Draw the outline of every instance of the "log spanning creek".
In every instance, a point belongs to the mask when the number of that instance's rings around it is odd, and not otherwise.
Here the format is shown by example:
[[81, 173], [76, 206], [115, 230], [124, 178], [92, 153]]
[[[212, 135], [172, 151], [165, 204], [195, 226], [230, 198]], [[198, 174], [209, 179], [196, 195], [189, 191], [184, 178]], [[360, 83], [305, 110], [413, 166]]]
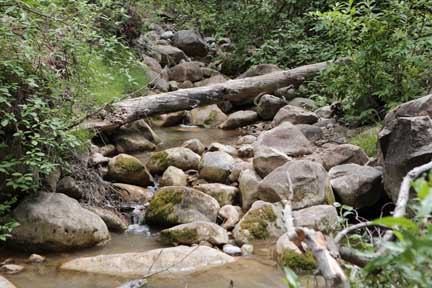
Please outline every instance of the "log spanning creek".
[[[122, 277], [105, 274], [68, 271], [60, 268], [63, 263], [83, 257], [128, 253], [139, 253], [167, 247], [157, 240], [160, 228], [151, 228], [144, 224], [140, 224], [140, 219], [131, 213], [129, 230], [124, 233], [111, 233], [111, 240], [104, 246], [78, 250], [78, 251], [58, 253], [40, 253], [47, 258], [45, 262], [37, 264], [28, 263], [29, 254], [14, 251], [0, 247], [0, 262], [9, 258], [13, 259], [13, 263], [23, 266], [25, 270], [16, 274], [0, 274], [5, 277], [18, 288], [91, 288], [142, 287], [124, 284], [140, 277]], [[232, 287], [241, 288], [260, 287], [264, 288], [273, 287], [286, 287], [283, 282], [284, 273], [280, 266], [273, 260], [272, 253], [276, 240], [253, 242], [254, 251], [252, 256], [236, 256], [234, 261], [221, 266], [201, 269], [197, 272], [191, 273], [166, 273], [149, 277], [146, 287], [163, 288], [180, 287], [193, 287], [224, 288]], [[155, 130], [163, 142], [158, 146], [162, 149], [181, 146], [184, 141], [194, 138], [201, 140], [205, 146], [215, 142], [226, 144], [234, 143], [240, 135], [238, 131], [229, 131], [218, 129], [208, 129], [183, 126], [178, 127], [162, 128]], [[318, 287], [315, 279], [311, 276], [302, 276], [303, 287]], [[149, 156], [146, 152], [135, 156], [142, 161], [146, 161]], [[188, 262], [188, 258], [184, 258], [184, 265]], [[180, 260], [179, 266], [183, 265]]]

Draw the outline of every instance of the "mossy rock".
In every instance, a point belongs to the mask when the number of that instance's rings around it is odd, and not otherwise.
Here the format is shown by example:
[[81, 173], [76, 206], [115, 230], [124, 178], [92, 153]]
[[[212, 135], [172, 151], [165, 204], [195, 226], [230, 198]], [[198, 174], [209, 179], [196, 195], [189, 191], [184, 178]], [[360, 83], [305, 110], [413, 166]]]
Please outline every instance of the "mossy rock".
[[202, 241], [206, 241], [212, 244], [217, 245], [221, 245], [226, 244], [229, 240], [228, 234], [226, 230], [215, 223], [204, 221], [196, 221], [194, 222], [180, 225], [167, 229], [161, 231], [160, 235], [160, 239], [163, 243], [168, 244], [178, 244], [187, 245], [198, 244]]
[[199, 236], [197, 230], [193, 229], [189, 229], [185, 228], [186, 229], [177, 230], [173, 230], [169, 229], [161, 231], [160, 236], [160, 240], [162, 243], [170, 245], [175, 244], [180, 244], [197, 243], [199, 239]]
[[138, 159], [132, 156], [125, 154], [120, 154], [110, 160], [108, 164], [108, 178], [115, 181], [123, 183], [136, 185], [145, 187], [151, 184], [151, 178], [142, 162]]
[[197, 221], [201, 221], [216, 222], [217, 214], [220, 207], [216, 200], [202, 192], [192, 188], [180, 186], [168, 186], [160, 189], [156, 194], [150, 203], [145, 215], [146, 223], [159, 226], [170, 227], [179, 224], [189, 223]]
[[236, 226], [233, 232], [236, 240], [246, 243], [255, 240], [262, 240], [279, 237], [287, 231], [282, 220], [282, 209], [276, 205], [265, 202], [259, 201], [254, 203], [251, 209], [247, 212]]
[[180, 147], [176, 147], [178, 148], [173, 148], [162, 151], [156, 152], [152, 154], [147, 163], [147, 167], [151, 173], [162, 174], [169, 166], [173, 166], [180, 169], [184, 170], [188, 170], [192, 169], [197, 170], [201, 157], [188, 148]]
[[311, 271], [317, 268], [317, 263], [311, 251], [305, 251], [307, 252], [301, 254], [295, 251], [291, 250], [285, 250], [282, 255], [280, 260], [280, 264], [285, 267], [288, 267], [296, 272]]

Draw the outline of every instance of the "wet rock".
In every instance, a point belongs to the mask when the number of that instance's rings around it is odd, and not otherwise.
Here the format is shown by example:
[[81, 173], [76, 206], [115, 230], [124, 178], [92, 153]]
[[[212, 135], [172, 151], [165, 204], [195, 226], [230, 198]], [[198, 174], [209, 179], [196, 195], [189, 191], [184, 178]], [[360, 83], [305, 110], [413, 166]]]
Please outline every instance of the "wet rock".
[[255, 149], [259, 149], [259, 147], [267, 146], [267, 147], [276, 149], [280, 151], [288, 156], [299, 156], [312, 153], [312, 145], [301, 132], [299, 129], [292, 124], [288, 122], [283, 122], [278, 126], [268, 131], [264, 132], [260, 135], [255, 143]]
[[17, 274], [23, 271], [24, 269], [24, 267], [20, 265], [12, 264], [6, 264], [1, 266], [0, 267], [0, 271], [1, 271], [7, 274]]
[[258, 199], [258, 186], [261, 180], [262, 180], [260, 176], [252, 169], [248, 169], [240, 172], [239, 183], [239, 187], [241, 195], [242, 203], [242, 207], [244, 211], [250, 208], [253, 203]]
[[216, 222], [217, 214], [220, 207], [217, 201], [210, 196], [198, 190], [192, 188], [177, 186], [169, 186], [160, 189], [153, 198], [146, 212], [145, 219], [148, 224], [164, 226], [170, 226], [198, 221]]
[[104, 222], [110, 231], [115, 232], [123, 232], [127, 230], [128, 228], [128, 221], [120, 214], [114, 210], [113, 210], [106, 208], [87, 206], [85, 208], [99, 216]]
[[259, 199], [270, 202], [276, 202], [289, 198], [291, 188], [294, 193], [292, 201], [292, 208], [297, 209], [327, 203], [333, 203], [334, 199], [327, 172], [320, 164], [307, 160], [293, 160], [276, 169], [264, 178], [260, 183], [258, 187], [258, 195]]
[[29, 262], [34, 264], [38, 264], [42, 263], [46, 261], [46, 257], [40, 256], [42, 255], [35, 254], [31, 254], [27, 260]]
[[252, 206], [250, 210], [246, 213], [235, 227], [233, 231], [233, 235], [236, 240], [241, 243], [248, 243], [254, 240], [260, 240], [277, 238], [286, 232], [285, 224], [283, 222], [282, 210], [279, 206], [269, 203], [261, 201], [257, 201]]
[[313, 229], [317, 231], [329, 232], [335, 229], [338, 222], [338, 215], [337, 211], [335, 207], [331, 205], [318, 205], [295, 211], [293, 211], [294, 225], [296, 226], [305, 227]]
[[223, 83], [227, 81], [227, 79], [222, 75], [216, 75], [211, 77], [194, 83], [194, 87], [200, 87], [207, 86], [215, 84]]
[[112, 183], [114, 184], [112, 185], [119, 189], [117, 189], [118, 197], [125, 202], [130, 203], [140, 203], [144, 204], [149, 202], [153, 196], [153, 194], [149, 189], [138, 186], [128, 184], [120, 183]]
[[253, 161], [253, 166], [256, 171], [261, 177], [265, 177], [277, 168], [283, 165], [288, 161], [292, 159], [277, 149], [265, 146], [259, 146], [255, 151]]
[[155, 122], [156, 122], [158, 126], [163, 127], [171, 127], [183, 124], [187, 116], [185, 112], [183, 111], [179, 111], [181, 112], [176, 112], [160, 115], [159, 119], [154, 121]]
[[232, 168], [231, 173], [229, 176], [229, 180], [232, 182], [237, 182], [240, 176], [240, 173], [245, 170], [248, 169], [253, 169], [252, 163], [248, 162], [238, 159], [234, 164]]
[[183, 82], [188, 80], [192, 82], [194, 82], [202, 80], [204, 76], [201, 69], [200, 64], [201, 63], [195, 62], [185, 62], [177, 65], [169, 69], [168, 72], [169, 80], [180, 82]]
[[287, 104], [294, 106], [300, 107], [307, 110], [312, 111], [313, 111], [316, 109], [316, 105], [314, 101], [311, 99], [298, 97], [288, 102], [290, 103]]
[[165, 171], [162, 176], [160, 180], [160, 185], [161, 187], [168, 186], [187, 186], [187, 175], [183, 172], [184, 171], [173, 166], [169, 166]]
[[108, 241], [110, 237], [107, 227], [100, 217], [86, 209], [82, 208], [76, 200], [60, 193], [42, 193], [26, 197], [17, 207], [13, 212], [13, 217], [20, 225], [12, 231], [12, 239], [7, 243], [19, 249], [31, 251], [43, 250], [48, 251], [60, 251], [94, 246]]
[[156, 145], [141, 135], [120, 135], [115, 137], [113, 141], [115, 142], [116, 151], [120, 153], [130, 153], [137, 152], [152, 151], [156, 149]]
[[160, 174], [164, 172], [169, 166], [173, 166], [183, 170], [198, 169], [198, 165], [201, 158], [198, 154], [187, 148], [181, 147], [172, 148], [157, 152], [153, 153], [149, 159], [146, 165], [150, 173]]
[[238, 111], [229, 115], [228, 117], [219, 127], [226, 130], [234, 129], [248, 125], [253, 123], [257, 120], [258, 116], [257, 112], [251, 110], [247, 110], [245, 111]]
[[223, 247], [223, 252], [229, 255], [234, 256], [240, 256], [242, 253], [241, 248], [240, 248], [237, 246], [230, 244], [225, 244]]
[[62, 193], [66, 195], [75, 199], [80, 199], [84, 196], [84, 192], [82, 189], [75, 180], [75, 179], [70, 176], [65, 176], [57, 183], [56, 192], [58, 193]]
[[253, 255], [254, 248], [253, 245], [249, 244], [245, 244], [241, 246], [241, 255], [244, 256], [249, 256]]
[[168, 244], [177, 244], [188, 245], [197, 244], [202, 241], [206, 241], [214, 245], [220, 245], [224, 244], [228, 242], [228, 235], [226, 230], [218, 225], [214, 223], [202, 221], [199, 221], [180, 225], [167, 229], [161, 231], [160, 236], [161, 241]]
[[253, 135], [247, 135], [243, 136], [239, 137], [239, 138], [236, 143], [238, 145], [252, 144], [256, 141], [257, 137]]
[[380, 170], [367, 166], [361, 166], [357, 164], [346, 164], [333, 167], [329, 172], [330, 178], [330, 182], [336, 195], [338, 196], [342, 204], [345, 204], [357, 208], [369, 207], [372, 206], [380, 199], [382, 190], [382, 173]]
[[273, 64], [259, 64], [251, 67], [245, 72], [238, 77], [238, 79], [263, 75], [268, 74], [274, 72], [281, 71], [281, 69], [277, 66]]
[[238, 157], [238, 153], [237, 149], [232, 146], [219, 143], [213, 143], [209, 145], [208, 150], [210, 152], [214, 152], [219, 151], [227, 153], [234, 157]]
[[[101, 255], [93, 257], [79, 258], [63, 264], [60, 269], [82, 272], [104, 274], [112, 276], [129, 277], [141, 277], [159, 272], [158, 277], [171, 277], [174, 275], [183, 275], [203, 270], [233, 262], [234, 258], [210, 247], [202, 246], [191, 247], [185, 246], [179, 246], [177, 247], [157, 249], [139, 253], [129, 253], [109, 255]], [[188, 258], [178, 266], [179, 259], [184, 259]], [[157, 257], [158, 261], [154, 261]]]
[[224, 205], [226, 206], [221, 207], [218, 213], [218, 215], [222, 220], [223, 218], [223, 223], [220, 225], [224, 228], [228, 230], [234, 228], [234, 226], [238, 223], [240, 219], [243, 214], [240, 207], [238, 206], [228, 205]]
[[184, 51], [188, 56], [195, 57], [205, 57], [207, 54], [209, 49], [207, 44], [203, 37], [199, 32], [191, 30], [183, 30], [175, 33], [173, 41], [174, 45]]
[[205, 152], [205, 147], [203, 143], [198, 139], [192, 139], [185, 141], [182, 145], [182, 147], [188, 148], [194, 152], [200, 155]]
[[0, 277], [0, 287], [5, 288], [16, 288], [16, 286], [14, 285], [5, 278], [1, 276]]
[[290, 105], [286, 105], [279, 110], [275, 116], [272, 123], [273, 127], [279, 126], [282, 122], [288, 121], [294, 124], [313, 124], [317, 122], [318, 118], [316, 114], [312, 112], [306, 110], [300, 107]]
[[260, 118], [264, 120], [272, 120], [279, 110], [286, 105], [286, 101], [285, 100], [275, 96], [268, 94], [263, 94], [265, 95], [261, 96], [257, 105], [257, 112]]
[[119, 154], [119, 155], [111, 159], [108, 165], [108, 173], [107, 177], [112, 180], [128, 184], [131, 184], [146, 187], [151, 184], [151, 179], [145, 167], [141, 162], [141, 161], [134, 157], [126, 154]]
[[243, 145], [238, 148], [238, 156], [242, 158], [250, 158], [254, 157], [254, 149], [253, 145], [249, 144], [245, 145]]
[[330, 144], [325, 146], [325, 150], [320, 156], [324, 164], [324, 167], [328, 170], [337, 165], [353, 163], [355, 164], [364, 165], [369, 159], [365, 152], [359, 147], [351, 144], [346, 144], [336, 145]]
[[333, 113], [330, 105], [325, 106], [321, 107], [316, 110], [315, 109], [315, 114], [319, 116], [317, 117], [324, 118], [331, 118]]
[[404, 176], [413, 168], [429, 162], [432, 158], [432, 122], [431, 118], [432, 114], [432, 95], [428, 95], [405, 103], [390, 112], [386, 115], [383, 127], [379, 133], [378, 150], [378, 158], [381, 164], [384, 168], [384, 186], [387, 193], [395, 202], [397, 199], [401, 183]]
[[208, 184], [201, 184], [194, 186], [194, 190], [195, 189], [199, 190], [211, 196], [218, 201], [219, 205], [222, 206], [229, 204], [233, 204], [239, 202], [239, 189], [235, 187], [218, 183], [212, 183]]
[[190, 124], [192, 125], [208, 127], [216, 127], [227, 119], [227, 115], [221, 111], [219, 107], [215, 104], [211, 105], [197, 108], [191, 110], [190, 117]]
[[181, 50], [175, 47], [168, 45], [158, 45], [154, 47], [153, 48], [154, 52], [158, 53], [160, 55], [161, 59], [160, 64], [163, 66], [173, 66], [177, 64], [182, 60], [186, 60], [187, 58], [186, 54]]
[[321, 128], [314, 125], [304, 124], [299, 124], [295, 126], [303, 133], [303, 134], [309, 141], [314, 142], [318, 141], [319, 140], [323, 137], [323, 132]]
[[227, 180], [235, 161], [233, 157], [227, 153], [220, 151], [214, 152], [208, 152], [202, 155], [201, 161], [199, 165], [199, 169], [200, 177], [210, 182], [225, 183]]

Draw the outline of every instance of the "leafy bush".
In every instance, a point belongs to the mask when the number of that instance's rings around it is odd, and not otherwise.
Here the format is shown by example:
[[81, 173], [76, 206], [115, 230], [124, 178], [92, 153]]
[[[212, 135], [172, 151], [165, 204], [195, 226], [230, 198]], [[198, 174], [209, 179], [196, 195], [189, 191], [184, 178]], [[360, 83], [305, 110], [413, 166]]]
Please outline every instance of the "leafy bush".
[[380, 128], [379, 124], [378, 126], [369, 127], [362, 129], [363, 131], [353, 137], [349, 140], [350, 143], [358, 146], [362, 148], [369, 157], [375, 157], [377, 153], [377, 147], [378, 135]]
[[[23, 194], [38, 190], [46, 177], [63, 164], [72, 151], [83, 145], [81, 134], [69, 127], [88, 112], [94, 110], [96, 105], [107, 102], [138, 87], [146, 86], [145, 69], [126, 45], [121, 33], [128, 24], [130, 17], [121, 0], [65, 1], [0, 0], [0, 11], [2, 15], [0, 29], [0, 190], [0, 217], [14, 204], [11, 200]], [[12, 222], [0, 220], [0, 239], [4, 239], [6, 234], [13, 226]]]
[[376, 1], [369, 0], [360, 2], [351, 0], [347, 2], [335, 4], [332, 11], [314, 13], [323, 23], [329, 31], [329, 35], [337, 43], [338, 57], [349, 57], [348, 61], [341, 62], [328, 70], [323, 80], [325, 85], [324, 90], [328, 95], [340, 101], [346, 114], [345, 121], [363, 123], [381, 120], [385, 112], [399, 104], [419, 96], [429, 91], [432, 86], [430, 79], [432, 54], [432, 13], [429, 0], [400, 1], [396, 0]]

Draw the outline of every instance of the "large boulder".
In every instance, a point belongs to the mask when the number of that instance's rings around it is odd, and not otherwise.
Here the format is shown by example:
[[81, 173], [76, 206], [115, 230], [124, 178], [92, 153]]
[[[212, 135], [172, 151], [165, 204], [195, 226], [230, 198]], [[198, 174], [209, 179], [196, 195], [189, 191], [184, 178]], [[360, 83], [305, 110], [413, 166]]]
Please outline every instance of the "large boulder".
[[205, 40], [200, 33], [192, 30], [183, 30], [175, 33], [173, 41], [174, 45], [184, 51], [188, 56], [195, 57], [204, 57], [207, 55], [209, 48]]
[[292, 209], [298, 209], [330, 202], [333, 203], [334, 199], [332, 189], [329, 182], [328, 174], [322, 165], [308, 160], [293, 160], [276, 169], [264, 178], [260, 183], [258, 187], [258, 197], [262, 200], [269, 202], [277, 202], [289, 198], [291, 189], [294, 194], [292, 200]]
[[206, 241], [214, 245], [222, 245], [228, 243], [228, 234], [226, 230], [218, 225], [214, 223], [202, 221], [198, 221], [190, 223], [183, 224], [167, 229], [160, 231], [160, 237], [161, 241], [168, 244], [176, 244], [187, 245], [198, 244], [202, 241]]
[[192, 109], [190, 115], [190, 124], [192, 125], [208, 127], [216, 127], [227, 119], [227, 115], [221, 111], [221, 110], [216, 104], [212, 104], [214, 105], [205, 106]]
[[297, 226], [310, 228], [318, 231], [329, 232], [335, 229], [338, 222], [338, 215], [337, 211], [335, 207], [331, 205], [318, 205], [298, 210], [293, 212], [294, 225]]
[[272, 120], [279, 110], [286, 105], [286, 101], [283, 99], [269, 94], [265, 94], [261, 96], [257, 105], [257, 112], [259, 116], [260, 117], [264, 120]]
[[323, 132], [321, 128], [317, 126], [313, 125], [305, 124], [299, 124], [295, 126], [303, 133], [303, 134], [309, 141], [314, 142], [320, 140], [323, 136]]
[[298, 128], [292, 124], [288, 122], [284, 122], [278, 126], [268, 131], [261, 133], [254, 145], [256, 151], [260, 147], [267, 146], [267, 147], [276, 149], [289, 156], [300, 156], [312, 153], [312, 145], [306, 138]]
[[188, 148], [180, 147], [176, 147], [153, 153], [150, 157], [146, 164], [147, 167], [150, 173], [154, 173], [159, 174], [164, 172], [169, 166], [173, 166], [183, 170], [198, 169], [198, 167], [201, 157]]
[[253, 161], [253, 166], [257, 173], [262, 177], [266, 176], [274, 170], [279, 167], [283, 165], [288, 161], [292, 159], [277, 149], [266, 146], [259, 146], [255, 151]]
[[214, 152], [208, 152], [202, 155], [201, 161], [199, 165], [199, 169], [200, 177], [210, 182], [226, 183], [229, 175], [230, 175], [232, 168], [235, 162], [234, 158], [229, 154], [225, 152], [219, 151]]
[[145, 187], [151, 184], [151, 178], [142, 162], [136, 158], [132, 156], [125, 154], [119, 154], [119, 155], [111, 159], [108, 164], [108, 178], [112, 180], [128, 184], [131, 184]]
[[245, 169], [240, 173], [239, 180], [239, 186], [241, 197], [242, 207], [244, 211], [247, 211], [258, 198], [258, 186], [261, 180], [262, 180], [260, 176], [252, 169]]
[[293, 124], [313, 124], [317, 122], [318, 118], [316, 114], [312, 112], [306, 110], [300, 107], [290, 105], [286, 105], [279, 110], [275, 116], [272, 122], [272, 126], [275, 127], [279, 125], [283, 122], [288, 121]]
[[252, 66], [251, 66], [248, 70], [239, 76], [238, 79], [263, 75], [268, 74], [274, 72], [281, 71], [281, 69], [277, 66], [273, 64], [260, 64]]
[[204, 76], [203, 75], [201, 68], [201, 66], [199, 62], [185, 62], [177, 65], [173, 67], [168, 70], [168, 74], [169, 80], [173, 81], [182, 82], [189, 80], [189, 81], [194, 82], [202, 80]]
[[113, 141], [114, 141], [116, 150], [119, 153], [129, 153], [140, 152], [151, 151], [155, 150], [157, 146], [153, 143], [145, 138], [145, 137], [141, 135], [134, 134], [132, 135], [120, 135], [115, 137]]
[[257, 120], [258, 116], [257, 112], [251, 110], [247, 110], [245, 111], [238, 111], [229, 115], [227, 119], [219, 126], [222, 129], [231, 130], [229, 129], [234, 129], [248, 125], [253, 123]]
[[211, 196], [218, 201], [219, 205], [222, 206], [229, 204], [234, 204], [239, 202], [239, 189], [236, 187], [218, 183], [211, 183], [209, 184], [201, 184], [194, 186], [194, 188], [203, 192]]
[[286, 230], [285, 224], [283, 223], [282, 208], [277, 205], [261, 201], [256, 201], [253, 205], [250, 210], [246, 213], [235, 227], [233, 231], [233, 235], [236, 240], [241, 243], [248, 243], [254, 240], [261, 240], [277, 238], [284, 234]]
[[12, 231], [12, 237], [9, 243], [16, 248], [28, 251], [62, 251], [89, 247], [105, 243], [110, 239], [110, 236], [107, 227], [100, 217], [84, 208], [74, 199], [60, 193], [46, 193], [42, 192], [35, 195], [26, 197], [17, 207], [12, 214], [13, 217], [20, 225]]
[[342, 204], [345, 204], [357, 208], [369, 207], [372, 206], [380, 199], [382, 190], [382, 173], [381, 171], [369, 166], [361, 166], [357, 164], [346, 164], [333, 167], [329, 172], [330, 178], [330, 182], [336, 195], [338, 196]]
[[404, 176], [413, 168], [431, 161], [432, 157], [432, 95], [428, 95], [401, 105], [386, 115], [382, 129], [379, 133], [378, 150], [378, 157], [384, 168], [384, 186], [387, 193], [395, 202], [397, 199], [401, 183]]
[[356, 164], [363, 165], [367, 163], [369, 159], [366, 153], [358, 146], [350, 144], [343, 144], [339, 145], [329, 144], [325, 144], [324, 147], [324, 151], [320, 153], [320, 157], [322, 160], [324, 167], [328, 170], [335, 166], [339, 165], [352, 163]]
[[[126, 277], [130, 278], [139, 277], [156, 274], [160, 277], [171, 277], [174, 275], [182, 275], [191, 273], [234, 262], [234, 258], [216, 249], [204, 246], [191, 247], [185, 246], [177, 246], [179, 247], [163, 248], [137, 253], [130, 253], [107, 255], [102, 255], [75, 259], [61, 265], [61, 269], [81, 272], [101, 274], [112, 276]], [[184, 262], [179, 260], [185, 259]]]
[[186, 54], [181, 50], [175, 47], [168, 45], [158, 45], [154, 47], [153, 46], [153, 50], [161, 56], [161, 59], [160, 64], [163, 66], [173, 66], [181, 62], [181, 60], [186, 60], [187, 58]]
[[145, 215], [146, 223], [161, 226], [171, 226], [198, 221], [216, 222], [217, 214], [220, 207], [217, 201], [210, 196], [198, 190], [191, 188], [179, 186], [162, 187], [155, 195], [150, 203]]

